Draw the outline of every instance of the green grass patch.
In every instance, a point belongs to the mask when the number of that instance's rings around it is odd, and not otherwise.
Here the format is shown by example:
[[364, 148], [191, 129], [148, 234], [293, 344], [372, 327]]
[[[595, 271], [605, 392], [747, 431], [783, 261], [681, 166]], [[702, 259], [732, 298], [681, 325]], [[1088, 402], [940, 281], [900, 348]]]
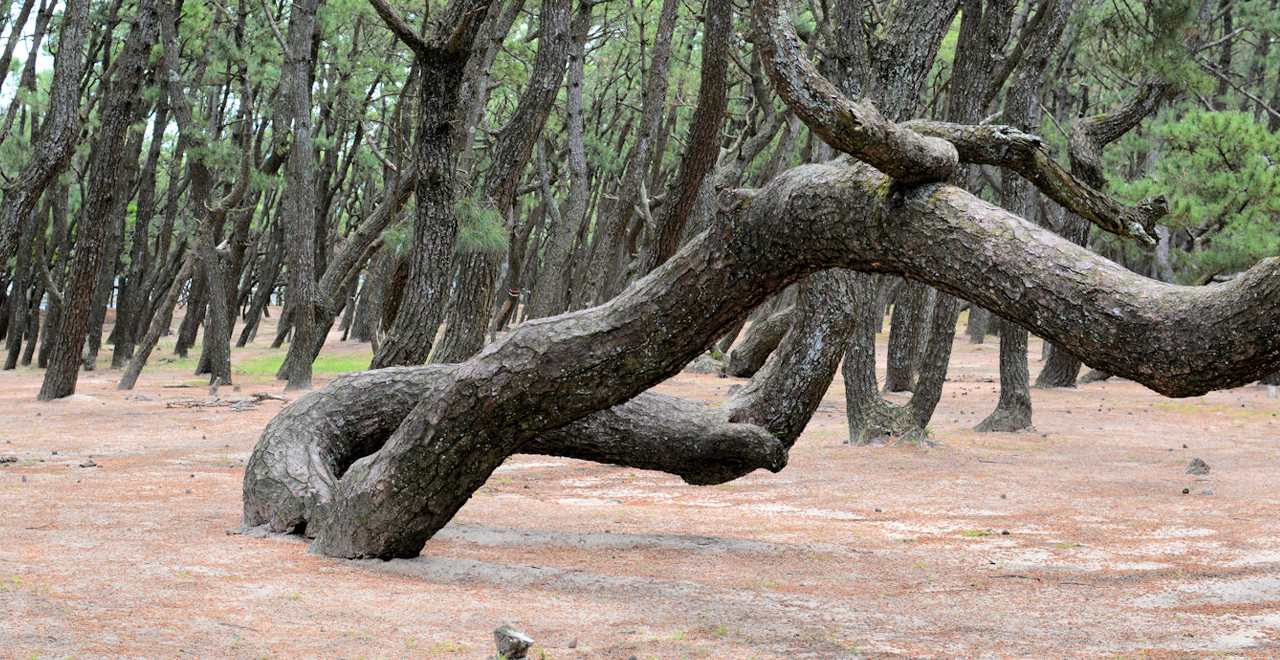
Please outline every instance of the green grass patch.
[[[315, 361], [312, 368], [313, 374], [336, 374], [368, 370], [371, 356], [363, 354], [327, 355], [322, 354]], [[233, 374], [238, 374], [254, 376], [261, 375], [274, 376], [284, 361], [285, 353], [281, 352], [233, 362]]]

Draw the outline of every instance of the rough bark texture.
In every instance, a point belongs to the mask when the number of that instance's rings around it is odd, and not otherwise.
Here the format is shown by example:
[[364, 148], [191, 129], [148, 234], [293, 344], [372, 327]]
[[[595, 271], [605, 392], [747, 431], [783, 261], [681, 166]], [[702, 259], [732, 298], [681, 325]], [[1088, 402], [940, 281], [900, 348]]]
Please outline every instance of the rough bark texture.
[[788, 307], [752, 325], [743, 341], [733, 348], [729, 354], [724, 370], [726, 376], [749, 378], [761, 369], [772, 352], [776, 349], [791, 326], [795, 312], [795, 307]]
[[643, 253], [639, 273], [647, 273], [676, 252], [687, 221], [695, 206], [703, 179], [715, 166], [720, 152], [721, 126], [727, 105], [727, 71], [733, 34], [732, 24], [733, 6], [731, 0], [707, 0], [705, 4], [700, 87], [697, 106], [689, 128], [689, 141], [683, 154], [678, 177], [669, 194], [674, 199], [663, 208], [648, 249]]
[[[249, 527], [265, 525], [273, 532], [302, 531], [308, 522], [324, 519], [340, 478], [353, 462], [380, 449], [420, 399], [455, 366], [431, 365], [419, 367], [399, 367], [345, 375], [317, 392], [306, 395], [286, 408], [265, 429], [248, 462], [244, 484], [244, 524]], [[631, 400], [535, 437], [521, 449], [522, 453], [554, 455], [677, 474], [688, 483], [702, 485], [722, 483], [762, 467], [776, 472], [786, 464], [787, 450], [781, 441], [763, 429], [750, 423], [729, 423], [712, 408], [653, 393], [644, 393]]]
[[[1161, 101], [1173, 87], [1161, 81], [1148, 81], [1114, 112], [1080, 118], [1072, 127], [1068, 148], [1073, 174], [1099, 190], [1107, 184], [1101, 161], [1102, 153], [1106, 146], [1121, 137], [1157, 109]], [[1080, 361], [1068, 351], [1051, 350], [1045, 364], [1034, 385], [1039, 388], [1074, 387], [1082, 365]], [[1067, 212], [1061, 235], [1081, 246], [1087, 243], [1091, 224], [1076, 214]]]
[[866, 166], [836, 164], [792, 169], [754, 197], [745, 213], [682, 249], [674, 258], [610, 303], [597, 308], [527, 323], [441, 377], [379, 451], [354, 463], [337, 484], [331, 517], [319, 522], [315, 551], [336, 556], [414, 556], [503, 460], [539, 434], [625, 401], [678, 371], [771, 294], [816, 269], [838, 266], [909, 276], [992, 309], [1088, 357], [1090, 362], [1170, 395], [1189, 395], [1255, 380], [1280, 368], [1280, 260], [1267, 260], [1230, 283], [1191, 289], [1145, 279], [954, 187], [940, 184], [898, 189]]
[[1029, 392], [1029, 374], [1027, 357], [1028, 335], [1027, 330], [1004, 320], [1000, 335], [1000, 372], [1001, 390], [996, 409], [975, 427], [978, 432], [1017, 431], [1030, 427], [1032, 423], [1032, 407]]
[[898, 295], [893, 307], [887, 353], [887, 365], [884, 388], [884, 392], [899, 392], [912, 391], [915, 386], [915, 351], [928, 340], [925, 318], [933, 312], [930, 308], [934, 301], [927, 294], [927, 287], [917, 282], [908, 282]]
[[990, 312], [980, 307], [975, 306], [971, 306], [969, 311], [968, 322], [966, 328], [966, 332], [969, 344], [984, 344], [988, 331], [989, 325], [992, 321], [992, 316]]
[[585, 71], [585, 47], [592, 21], [594, 3], [588, 0], [580, 3], [570, 28], [571, 50], [569, 55], [565, 102], [565, 124], [567, 137], [569, 186], [567, 198], [559, 211], [559, 221], [552, 225], [540, 276], [526, 311], [527, 318], [539, 318], [561, 313], [568, 307], [571, 294], [568, 281], [572, 252], [585, 220], [590, 191], [590, 178], [585, 147], [585, 129], [582, 100]]
[[[285, 251], [289, 275], [289, 295], [292, 311], [290, 323], [294, 331], [293, 342], [308, 348], [314, 343], [316, 331], [315, 314], [316, 189], [311, 110], [312, 71], [314, 66], [312, 44], [317, 28], [316, 16], [319, 0], [296, 0], [292, 3], [285, 45], [285, 59], [281, 74], [280, 115], [281, 128], [289, 131], [291, 144], [285, 170], [286, 187], [283, 196], [284, 224], [288, 238]], [[311, 361], [295, 360], [287, 363], [288, 367], [286, 391], [311, 389]]]
[[68, 0], [60, 28], [59, 43], [49, 95], [49, 109], [42, 123], [40, 133], [33, 142], [29, 158], [15, 179], [6, 183], [0, 207], [0, 263], [6, 262], [16, 246], [22, 225], [35, 209], [43, 192], [66, 167], [74, 151], [80, 131], [80, 84], [85, 64], [85, 47], [90, 29], [89, 0]]
[[87, 194], [80, 211], [76, 235], [76, 252], [72, 263], [60, 321], [50, 354], [47, 368], [38, 399], [45, 401], [74, 394], [91, 310], [90, 306], [102, 260], [108, 220], [111, 207], [120, 188], [115, 183], [124, 169], [125, 140], [138, 104], [142, 103], [141, 90], [151, 49], [158, 36], [157, 0], [140, 0], [129, 35], [114, 64], [115, 74], [101, 103], [100, 123], [94, 134], [90, 155]]
[[[544, 0], [540, 14], [539, 44], [529, 79], [511, 119], [496, 138], [490, 158], [491, 164], [480, 197], [506, 219], [510, 250], [520, 247], [513, 219], [518, 185], [562, 83], [570, 47], [569, 31], [572, 5], [570, 0]], [[483, 347], [495, 304], [495, 286], [502, 254], [472, 253], [459, 263], [455, 289], [447, 314], [443, 337], [431, 360], [438, 363], [461, 362]]]
[[[1061, 37], [1071, 10], [1072, 0], [1057, 0], [1040, 5], [1033, 26], [1021, 37], [1029, 43], [1012, 75], [1004, 106], [1004, 119], [1017, 129], [1027, 130], [1041, 122], [1040, 100], [1047, 63]], [[1000, 362], [1001, 394], [995, 410], [974, 428], [979, 431], [1016, 431], [1032, 426], [1032, 417], [1027, 350], [1028, 336], [1024, 328], [1006, 323], [1000, 328]], [[1032, 188], [1030, 179], [1009, 177], [1002, 183], [1001, 206], [1026, 219], [1035, 216], [1036, 191]]]

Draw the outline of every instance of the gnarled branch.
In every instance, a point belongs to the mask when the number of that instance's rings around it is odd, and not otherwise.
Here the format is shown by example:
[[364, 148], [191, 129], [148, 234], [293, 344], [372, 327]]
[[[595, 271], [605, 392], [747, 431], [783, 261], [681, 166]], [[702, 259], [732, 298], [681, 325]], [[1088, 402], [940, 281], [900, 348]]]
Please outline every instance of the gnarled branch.
[[670, 260], [605, 306], [527, 323], [442, 375], [378, 452], [354, 463], [337, 484], [330, 515], [319, 521], [314, 551], [335, 556], [414, 556], [504, 460], [538, 436], [629, 399], [680, 370], [762, 301], [805, 275], [833, 266], [907, 276], [996, 311], [1075, 353], [1091, 365], [1136, 380], [1168, 395], [1187, 396], [1256, 380], [1280, 368], [1280, 260], [1267, 260], [1230, 284], [1187, 288], [1146, 279], [951, 185], [931, 184], [901, 190], [865, 165], [836, 163], [792, 169], [759, 192], [733, 220], [690, 243]]
[[828, 144], [869, 164], [903, 183], [920, 183], [946, 180], [955, 169], [958, 159], [955, 148], [944, 140], [923, 136], [888, 120], [870, 103], [851, 100], [824, 78], [805, 55], [789, 15], [789, 4], [782, 0], [758, 0], [754, 3], [755, 39], [764, 66], [775, 89], [783, 100], [805, 124]]
[[1137, 239], [1148, 245], [1156, 245], [1155, 223], [1170, 212], [1165, 195], [1148, 198], [1133, 206], [1125, 206], [1068, 172], [1048, 153], [1039, 137], [1009, 126], [993, 125], [972, 126], [932, 121], [909, 121], [902, 125], [923, 134], [946, 139], [956, 147], [961, 162], [1000, 166], [1018, 173], [1056, 202], [1102, 229], [1111, 233]]

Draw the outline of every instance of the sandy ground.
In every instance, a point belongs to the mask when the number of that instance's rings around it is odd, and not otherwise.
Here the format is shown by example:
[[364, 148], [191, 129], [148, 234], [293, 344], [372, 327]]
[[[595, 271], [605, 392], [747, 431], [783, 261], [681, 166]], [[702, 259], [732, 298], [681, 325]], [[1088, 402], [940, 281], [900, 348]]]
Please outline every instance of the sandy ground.
[[[113, 390], [118, 371], [85, 373], [73, 401], [35, 403], [40, 375], [34, 368], [0, 374], [0, 456], [17, 460], [0, 466], [0, 658], [483, 658], [493, 654], [492, 630], [509, 622], [537, 639], [532, 658], [824, 658], [1280, 658], [1279, 401], [1257, 386], [1183, 400], [1164, 399], [1130, 382], [1093, 383], [1078, 390], [1034, 391], [1035, 432], [979, 434], [969, 430], [995, 405], [997, 345], [969, 346], [960, 338], [932, 433], [941, 448], [844, 446], [843, 385], [838, 379], [781, 474], [758, 473], [720, 487], [691, 487], [670, 476], [558, 459], [520, 456], [506, 463], [416, 560], [348, 562], [312, 556], [300, 540], [228, 534], [239, 524], [242, 466], [263, 426], [283, 404], [269, 400], [250, 410], [185, 405], [210, 397], [187, 361], [152, 367], [132, 394]], [[686, 373], [659, 389], [709, 403], [721, 399], [734, 381]], [[283, 389], [266, 375], [240, 374], [238, 393], [222, 387], [224, 399]], [[326, 355], [366, 356], [369, 348], [333, 339]], [[265, 354], [267, 334], [232, 356], [240, 364]], [[1207, 477], [1184, 474], [1192, 456], [1210, 463]]]

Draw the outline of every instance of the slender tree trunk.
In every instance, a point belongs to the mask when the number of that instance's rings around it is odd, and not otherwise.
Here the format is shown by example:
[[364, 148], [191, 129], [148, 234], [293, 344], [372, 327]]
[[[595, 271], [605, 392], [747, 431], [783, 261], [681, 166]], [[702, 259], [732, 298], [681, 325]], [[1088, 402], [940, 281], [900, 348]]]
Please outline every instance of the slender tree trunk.
[[978, 306], [971, 306], [969, 311], [968, 322], [966, 328], [966, 334], [970, 344], [980, 345], [984, 343], [992, 317], [990, 312]]
[[18, 241], [21, 227], [35, 210], [44, 191], [66, 167], [74, 151], [80, 130], [80, 82], [85, 68], [85, 47], [90, 29], [88, 0], [68, 0], [59, 32], [59, 43], [49, 95], [49, 107], [39, 133], [33, 142], [29, 158], [14, 179], [6, 184], [0, 206], [0, 263], [7, 262]]
[[[570, 49], [571, 0], [544, 0], [540, 16], [539, 43], [529, 80], [511, 119], [496, 138], [481, 195], [506, 221], [508, 250], [520, 248], [513, 220], [517, 187], [564, 79], [565, 65]], [[481, 349], [494, 310], [495, 288], [500, 262], [499, 255], [478, 252], [469, 255], [459, 263], [457, 284], [448, 310], [441, 345], [432, 356], [433, 362], [459, 362]]]
[[704, 20], [700, 87], [697, 106], [690, 125], [688, 143], [683, 154], [678, 177], [669, 194], [673, 201], [665, 205], [657, 223], [656, 232], [642, 258], [638, 273], [646, 274], [677, 251], [686, 222], [695, 205], [702, 182], [715, 166], [720, 152], [721, 126], [727, 105], [727, 71], [733, 33], [732, 27], [733, 7], [731, 0], [707, 0]]
[[72, 263], [63, 314], [38, 398], [44, 402], [74, 394], [80, 363], [80, 356], [89, 320], [89, 307], [102, 261], [107, 220], [118, 189], [117, 180], [123, 170], [122, 162], [129, 125], [142, 101], [142, 87], [150, 53], [158, 32], [157, 7], [159, 0], [140, 0], [129, 35], [114, 64], [115, 74], [100, 106], [100, 122], [95, 132], [89, 157], [89, 191], [80, 212], [76, 240], [76, 255]]
[[644, 179], [657, 126], [662, 117], [669, 79], [668, 65], [672, 47], [672, 38], [677, 16], [678, 0], [664, 0], [652, 49], [652, 54], [641, 117], [622, 181], [619, 187], [619, 199], [615, 212], [597, 218], [597, 225], [593, 235], [591, 254], [580, 289], [575, 295], [574, 306], [580, 308], [604, 302], [610, 295], [607, 283], [610, 278], [610, 269], [621, 246], [621, 242], [629, 226], [641, 185]]
[[591, 25], [595, 2], [580, 1], [571, 25], [571, 50], [569, 55], [566, 89], [566, 124], [568, 159], [569, 189], [567, 199], [559, 211], [560, 221], [552, 224], [540, 277], [528, 306], [527, 318], [540, 318], [560, 313], [568, 307], [570, 291], [567, 277], [571, 272], [571, 258], [575, 242], [584, 229], [591, 185], [585, 149], [585, 131], [582, 102], [585, 62], [585, 47]]
[[[312, 135], [311, 100], [312, 74], [315, 64], [312, 45], [319, 28], [316, 19], [319, 0], [296, 0], [292, 5], [286, 42], [285, 64], [282, 74], [281, 106], [279, 120], [290, 131], [291, 145], [287, 163], [283, 221], [289, 239], [286, 246], [292, 314], [290, 320], [294, 333], [293, 342], [308, 348], [316, 341], [315, 279], [316, 223], [316, 188]], [[311, 389], [311, 361], [297, 359], [288, 363], [286, 391]]]
[[[1071, 10], [1072, 0], [1058, 0], [1053, 3], [1042, 4], [1036, 15], [1034, 27], [1029, 26], [1021, 38], [1027, 40], [1028, 46], [1012, 75], [1004, 106], [1004, 121], [1021, 130], [1035, 130], [1041, 123], [1040, 101], [1047, 64], [1061, 37]], [[1005, 321], [1000, 328], [1000, 362], [1001, 394], [995, 410], [974, 428], [979, 431], [1016, 431], [1032, 426], [1032, 407], [1029, 386], [1027, 347], [1028, 335], [1025, 328]], [[1013, 176], [1006, 171], [1002, 188], [1001, 205], [1013, 213], [1029, 219], [1036, 215], [1035, 199], [1038, 193], [1027, 179]]]

